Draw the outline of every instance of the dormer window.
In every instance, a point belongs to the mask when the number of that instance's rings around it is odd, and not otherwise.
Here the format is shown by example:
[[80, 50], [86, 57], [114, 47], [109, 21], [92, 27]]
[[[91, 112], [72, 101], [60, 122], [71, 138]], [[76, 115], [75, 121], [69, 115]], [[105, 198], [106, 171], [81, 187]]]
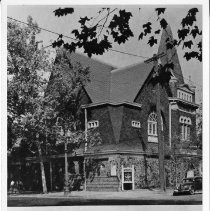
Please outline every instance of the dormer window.
[[132, 124], [132, 127], [139, 128], [141, 128], [141, 125], [140, 121], [135, 121], [133, 120], [131, 124]]
[[192, 102], [192, 94], [187, 93], [181, 90], [177, 90], [177, 97], [186, 101], [191, 102]]
[[93, 128], [95, 128], [99, 126], [99, 121], [95, 120], [97, 121], [89, 121], [87, 124], [88, 129]]

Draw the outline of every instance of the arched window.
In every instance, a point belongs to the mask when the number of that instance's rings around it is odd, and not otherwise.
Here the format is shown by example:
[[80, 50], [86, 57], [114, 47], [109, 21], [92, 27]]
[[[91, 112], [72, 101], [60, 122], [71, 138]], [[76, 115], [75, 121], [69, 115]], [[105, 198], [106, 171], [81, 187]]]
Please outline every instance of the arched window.
[[181, 140], [188, 141], [190, 140], [190, 126], [192, 123], [190, 118], [188, 117], [189, 118], [182, 116], [181, 115], [179, 119], [180, 125], [180, 129], [181, 135], [180, 133], [181, 139]]
[[[157, 114], [154, 112], [153, 112], [149, 115], [148, 120], [148, 141], [151, 142], [158, 142], [157, 135]], [[161, 128], [163, 132], [163, 120], [161, 115]]]

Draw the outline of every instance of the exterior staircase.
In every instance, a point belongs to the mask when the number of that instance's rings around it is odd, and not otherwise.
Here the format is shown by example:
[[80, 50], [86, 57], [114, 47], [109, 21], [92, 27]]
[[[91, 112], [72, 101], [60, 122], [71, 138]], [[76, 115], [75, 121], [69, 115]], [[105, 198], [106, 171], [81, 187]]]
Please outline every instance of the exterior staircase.
[[120, 183], [120, 181], [117, 176], [111, 177], [99, 176], [101, 177], [96, 177], [87, 179], [86, 184], [86, 190], [89, 191], [119, 191]]

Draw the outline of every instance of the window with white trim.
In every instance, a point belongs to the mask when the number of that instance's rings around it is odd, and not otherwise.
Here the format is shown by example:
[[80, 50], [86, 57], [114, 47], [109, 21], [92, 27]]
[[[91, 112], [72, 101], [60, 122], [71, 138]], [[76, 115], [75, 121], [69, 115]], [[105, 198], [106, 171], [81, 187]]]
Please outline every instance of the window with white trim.
[[[154, 112], [153, 112], [149, 115], [148, 120], [148, 141], [151, 142], [156, 142], [156, 143], [158, 142], [157, 131], [157, 114]], [[161, 115], [161, 129], [163, 132], [163, 120]]]
[[184, 100], [191, 102], [192, 102], [192, 94], [187, 93], [181, 90], [177, 90], [177, 97]]
[[180, 136], [181, 140], [185, 141], [189, 141], [190, 139], [190, 126], [192, 123], [190, 118], [188, 117], [182, 116], [181, 115], [179, 119], [180, 125]]
[[133, 120], [131, 124], [132, 124], [132, 127], [139, 128], [141, 128], [141, 124], [140, 121], [137, 121]]
[[93, 128], [95, 128], [99, 126], [99, 121], [97, 120], [95, 121], [90, 121], [87, 123], [87, 127], [88, 129]]

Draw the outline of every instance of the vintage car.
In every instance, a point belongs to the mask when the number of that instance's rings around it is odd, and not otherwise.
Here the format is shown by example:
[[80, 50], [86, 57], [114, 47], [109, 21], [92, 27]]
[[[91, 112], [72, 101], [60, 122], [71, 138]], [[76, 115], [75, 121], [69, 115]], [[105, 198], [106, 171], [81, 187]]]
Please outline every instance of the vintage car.
[[198, 176], [194, 177], [191, 177], [183, 179], [182, 181], [174, 191], [173, 193], [174, 197], [175, 195], [184, 194], [190, 194], [192, 195], [199, 192], [202, 192], [202, 177]]

